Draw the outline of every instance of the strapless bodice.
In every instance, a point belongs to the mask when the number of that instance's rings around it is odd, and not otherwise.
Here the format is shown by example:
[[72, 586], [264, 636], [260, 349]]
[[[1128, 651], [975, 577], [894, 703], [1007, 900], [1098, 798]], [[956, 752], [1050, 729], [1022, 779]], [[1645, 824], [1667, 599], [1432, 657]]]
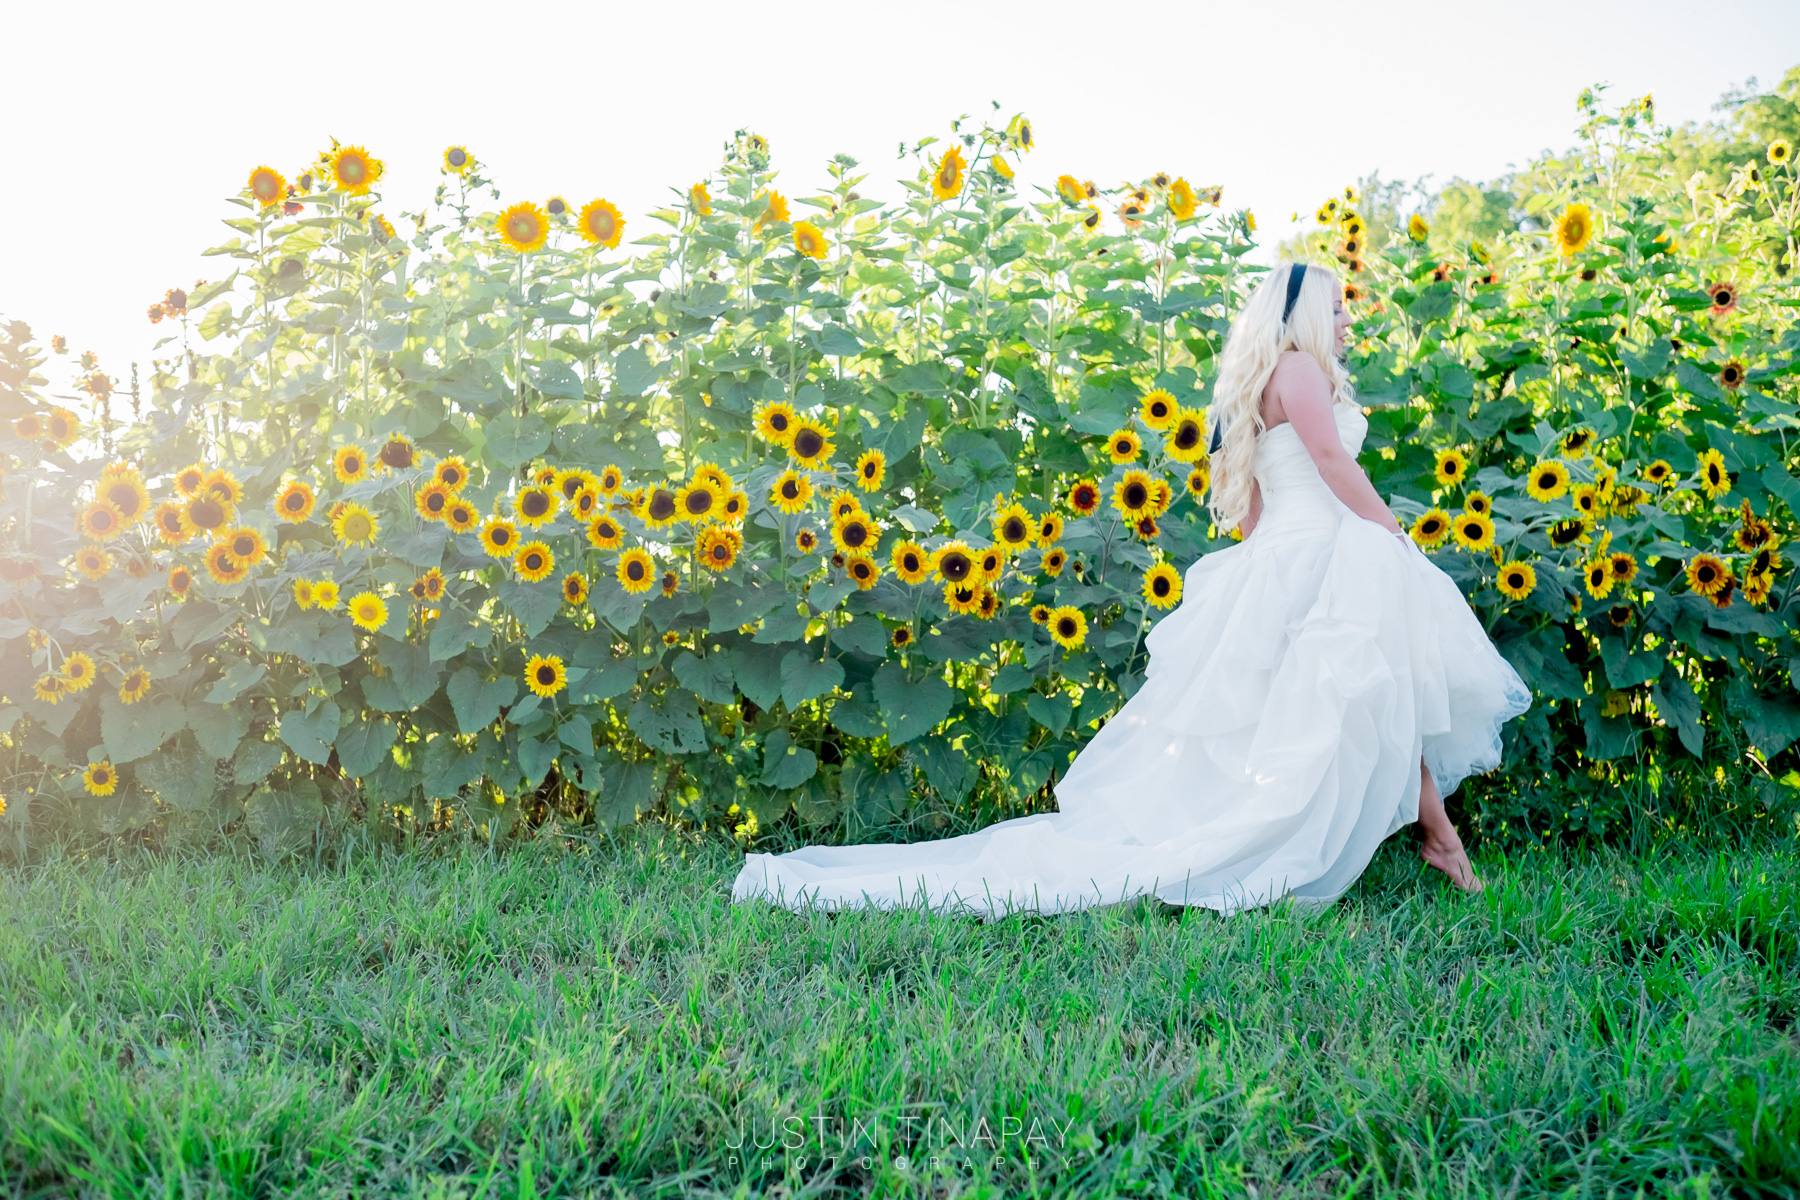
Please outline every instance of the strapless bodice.
[[[1285, 422], [1265, 430], [1257, 439], [1254, 474], [1260, 486], [1263, 508], [1256, 531], [1261, 533], [1264, 527], [1325, 530], [1336, 525], [1349, 511], [1335, 496], [1319, 474], [1313, 459], [1291, 424]], [[1334, 417], [1343, 447], [1354, 457], [1359, 452], [1368, 428], [1367, 418], [1357, 405], [1342, 403], [1334, 405]]]

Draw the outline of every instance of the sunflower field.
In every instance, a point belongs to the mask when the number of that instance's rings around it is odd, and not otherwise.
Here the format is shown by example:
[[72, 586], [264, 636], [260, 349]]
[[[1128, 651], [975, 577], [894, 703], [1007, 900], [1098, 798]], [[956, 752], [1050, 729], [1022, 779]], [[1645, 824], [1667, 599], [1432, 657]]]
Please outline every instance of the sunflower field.
[[[1067, 761], [1144, 678], [1146, 631], [1180, 600], [1184, 569], [1231, 539], [1205, 513], [1208, 380], [1233, 313], [1264, 268], [1246, 262], [1257, 224], [1212, 182], [1161, 174], [1108, 189], [1068, 174], [1029, 195], [1014, 180], [1033, 133], [1021, 116], [918, 143], [897, 204], [862, 197], [854, 160], [837, 158], [817, 195], [783, 195], [764, 139], [740, 130], [716, 170], [634, 224], [604, 198], [504, 204], [474, 153], [452, 146], [426, 212], [381, 211], [382, 162], [360, 146], [335, 145], [292, 175], [257, 165], [235, 197], [218, 280], [170, 290], [148, 313], [172, 330], [149, 377], [128, 387], [56, 336], [41, 348], [21, 321], [0, 327], [0, 827], [18, 841], [76, 833], [204, 840], [238, 826], [272, 853], [300, 848], [334, 822], [505, 836], [518, 822], [617, 825], [646, 815], [750, 838], [791, 811], [813, 832], [946, 822], [959, 808], [1042, 808]], [[1469, 784], [1464, 804], [1495, 830], [1605, 823], [1622, 777], [1662, 786], [1749, 772], [1769, 813], [1787, 803], [1800, 724], [1791, 562], [1781, 553], [1799, 506], [1794, 151], [1779, 140], [1723, 177], [1667, 181], [1647, 100], [1608, 114], [1586, 97], [1590, 149], [1547, 179], [1516, 230], [1446, 245], [1423, 215], [1374, 218], [1354, 186], [1323, 204], [1306, 250], [1339, 268], [1357, 322], [1349, 359], [1372, 422], [1362, 461], [1539, 697], [1509, 729], [1505, 771]]]

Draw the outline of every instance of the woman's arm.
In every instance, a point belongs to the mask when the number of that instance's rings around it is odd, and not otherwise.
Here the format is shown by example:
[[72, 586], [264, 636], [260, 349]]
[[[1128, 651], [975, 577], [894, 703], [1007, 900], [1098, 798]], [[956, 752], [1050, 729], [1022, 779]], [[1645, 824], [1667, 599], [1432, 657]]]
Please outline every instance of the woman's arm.
[[1248, 537], [1254, 530], [1259, 520], [1262, 509], [1262, 505], [1259, 482], [1253, 479], [1251, 500], [1249, 512], [1245, 519], [1241, 521], [1239, 527], [1244, 537]]
[[1404, 534], [1403, 528], [1379, 496], [1365, 472], [1342, 445], [1335, 419], [1330, 385], [1317, 363], [1308, 355], [1296, 354], [1287, 356], [1277, 367], [1270, 384], [1271, 399], [1276, 400], [1332, 492], [1354, 513], [1393, 532]]

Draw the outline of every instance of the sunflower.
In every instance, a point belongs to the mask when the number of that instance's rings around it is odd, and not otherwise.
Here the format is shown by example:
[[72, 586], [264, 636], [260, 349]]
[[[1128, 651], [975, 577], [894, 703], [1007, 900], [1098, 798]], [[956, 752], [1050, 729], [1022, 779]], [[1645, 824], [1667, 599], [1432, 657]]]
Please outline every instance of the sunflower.
[[1071, 175], [1064, 174], [1058, 176], [1055, 185], [1056, 193], [1063, 202], [1072, 207], [1077, 206], [1088, 196], [1081, 182]]
[[1631, 554], [1624, 552], [1614, 552], [1606, 561], [1610, 575], [1614, 582], [1621, 585], [1630, 583], [1635, 577], [1638, 571], [1638, 563]]
[[695, 524], [710, 522], [718, 510], [722, 499], [713, 485], [709, 481], [696, 480], [679, 489], [675, 494], [676, 519]]
[[1084, 515], [1092, 514], [1100, 504], [1101, 495], [1098, 487], [1092, 480], [1080, 479], [1072, 485], [1068, 494], [1068, 500], [1072, 508]]
[[1145, 394], [1140, 400], [1139, 417], [1148, 428], [1160, 431], [1164, 430], [1174, 423], [1180, 411], [1180, 406], [1172, 394], [1162, 389], [1155, 389]]
[[782, 473], [775, 481], [770, 490], [769, 503], [783, 512], [791, 514], [799, 512], [810, 504], [814, 492], [810, 479], [806, 474], [790, 469]]
[[1198, 197], [1190, 184], [1183, 178], [1177, 178], [1169, 186], [1166, 198], [1166, 204], [1170, 213], [1178, 221], [1185, 221], [1192, 218], [1197, 211]]
[[[149, 495], [142, 476], [135, 469], [117, 463], [108, 467], [102, 474], [97, 486], [98, 497], [115, 504], [126, 522], [134, 522], [150, 509]], [[232, 502], [241, 497], [241, 490]]]
[[1569, 519], [1557, 522], [1550, 526], [1547, 532], [1550, 542], [1557, 547], [1565, 547], [1578, 542], [1588, 541], [1586, 523], [1578, 519]]
[[803, 465], [809, 467], [819, 467], [828, 459], [835, 447], [829, 438], [829, 432], [815, 421], [803, 418], [795, 423], [793, 436], [788, 445], [789, 452]]
[[704, 182], [699, 182], [690, 186], [687, 193], [689, 205], [697, 215], [712, 215], [711, 197]]
[[280, 173], [267, 166], [259, 166], [250, 173], [247, 183], [247, 189], [258, 202], [265, 208], [274, 206], [282, 201], [287, 189], [286, 180]]
[[722, 572], [733, 566], [742, 543], [740, 534], [732, 527], [714, 524], [704, 529], [696, 539], [696, 554], [701, 565], [711, 571]]
[[479, 537], [484, 550], [493, 558], [510, 558], [516, 550], [519, 538], [517, 529], [511, 520], [496, 516], [488, 518], [481, 526]]
[[97, 676], [97, 671], [93, 658], [86, 653], [77, 651], [69, 654], [66, 658], [62, 670], [62, 676], [66, 690], [72, 693], [84, 690], [92, 684]]
[[775, 401], [762, 404], [755, 411], [754, 417], [757, 434], [765, 440], [775, 445], [787, 447], [792, 441], [799, 419], [792, 405], [784, 401]]
[[186, 509], [178, 501], [168, 500], [161, 503], [154, 512], [152, 520], [160, 540], [169, 545], [182, 545], [193, 536], [196, 530], [187, 515]]
[[967, 544], [959, 540], [953, 540], [945, 543], [930, 555], [929, 565], [934, 576], [948, 583], [957, 584], [967, 581], [977, 570], [976, 559]]
[[1055, 641], [1067, 650], [1079, 649], [1085, 641], [1087, 625], [1086, 617], [1075, 606], [1063, 605], [1052, 609], [1048, 615], [1046, 625]]
[[1173, 424], [1166, 434], [1164, 448], [1167, 455], [1176, 461], [1193, 464], [1206, 458], [1206, 427], [1203, 413], [1182, 409], [1177, 415]]
[[879, 538], [879, 530], [866, 516], [858, 512], [838, 517], [832, 522], [831, 537], [834, 547], [846, 555], [871, 552]]
[[979, 610], [981, 594], [986, 587], [977, 579], [971, 578], [958, 583], [946, 582], [943, 591], [943, 602], [952, 613], [961, 614], [971, 614]]
[[86, 791], [97, 797], [105, 797], [113, 795], [118, 785], [118, 774], [108, 758], [98, 762], [90, 763], [81, 776]]
[[1485, 514], [1466, 512], [1457, 515], [1452, 524], [1452, 534], [1457, 544], [1468, 550], [1476, 552], [1486, 552], [1492, 547], [1495, 531], [1493, 520]]
[[1730, 390], [1736, 390], [1744, 383], [1747, 373], [1747, 368], [1741, 360], [1734, 358], [1726, 362], [1719, 373], [1718, 380], [1720, 385]]
[[1571, 490], [1571, 497], [1574, 508], [1586, 519], [1590, 519], [1597, 515], [1599, 505], [1597, 488], [1590, 484], [1577, 484]]
[[996, 153], [990, 159], [990, 168], [1002, 179], [1010, 181], [1014, 178], [1015, 172], [1011, 165], [1000, 154]]
[[1141, 450], [1141, 441], [1136, 432], [1127, 428], [1118, 430], [1110, 436], [1108, 444], [1109, 457], [1115, 465], [1131, 462], [1137, 458]]
[[891, 552], [890, 561], [898, 577], [908, 585], [916, 585], [925, 581], [931, 574], [934, 568], [932, 556], [915, 541], [908, 539], [896, 543]]
[[890, 644], [897, 648], [904, 648], [912, 643], [912, 633], [910, 628], [906, 626], [901, 626], [894, 629], [890, 636]]
[[1709, 314], [1715, 316], [1724, 316], [1735, 310], [1739, 297], [1739, 289], [1733, 281], [1708, 282], [1705, 289], [1712, 302], [1708, 310]]
[[243, 567], [247, 569], [259, 563], [266, 556], [266, 544], [260, 532], [250, 527], [239, 527], [223, 535], [220, 541], [228, 547], [233, 558]]
[[419, 488], [415, 495], [415, 508], [421, 518], [428, 521], [442, 521], [446, 519], [450, 505], [454, 502], [454, 494], [443, 484], [434, 478]]
[[524, 678], [531, 691], [541, 697], [552, 697], [566, 686], [567, 676], [563, 660], [558, 655], [532, 655], [525, 668]]
[[415, 580], [415, 596], [427, 602], [435, 603], [444, 597], [446, 590], [446, 579], [438, 568], [432, 567]]
[[828, 239], [820, 228], [807, 220], [792, 224], [792, 238], [795, 249], [800, 255], [820, 261], [826, 257], [829, 247]]
[[112, 563], [111, 557], [106, 551], [94, 546], [88, 546], [79, 550], [75, 557], [77, 570], [89, 579], [97, 581], [103, 578], [109, 573]]
[[513, 560], [515, 570], [520, 578], [527, 582], [536, 582], [548, 576], [555, 566], [555, 555], [546, 544], [540, 541], [533, 541], [520, 547]]
[[334, 472], [339, 482], [348, 484], [359, 481], [367, 476], [368, 468], [368, 458], [357, 446], [345, 446], [336, 451], [333, 460]]
[[433, 479], [453, 494], [460, 492], [470, 478], [469, 468], [462, 456], [449, 456], [439, 460], [433, 471]]
[[108, 500], [101, 498], [90, 502], [81, 513], [78, 520], [79, 531], [85, 536], [96, 541], [110, 541], [124, 531], [127, 522], [117, 506]]
[[578, 572], [571, 572], [563, 578], [561, 585], [561, 592], [565, 602], [577, 606], [585, 602], [589, 594], [588, 584], [584, 576]]
[[303, 611], [313, 608], [316, 602], [314, 585], [311, 581], [304, 579], [295, 579], [292, 584], [292, 594], [295, 605]]
[[330, 158], [329, 167], [337, 187], [353, 195], [362, 195], [367, 193], [373, 183], [379, 179], [383, 169], [381, 161], [373, 158], [361, 146], [345, 146], [336, 150]]
[[1438, 455], [1434, 469], [1434, 477], [1441, 486], [1450, 487], [1457, 485], [1466, 477], [1469, 463], [1467, 457], [1458, 450], [1450, 449], [1442, 452]]
[[1005, 551], [998, 547], [989, 547], [978, 552], [976, 558], [976, 569], [983, 582], [991, 583], [998, 580], [1004, 572], [1007, 559]]
[[176, 565], [170, 569], [167, 579], [167, 585], [172, 594], [179, 599], [185, 599], [191, 591], [193, 582], [193, 574], [187, 566]]
[[979, 595], [975, 615], [978, 619], [985, 620], [992, 619], [1000, 611], [1004, 604], [1003, 598], [991, 588], [984, 586]]
[[151, 690], [151, 679], [149, 673], [142, 668], [137, 668], [124, 675], [118, 690], [118, 696], [122, 704], [133, 704], [145, 698]]
[[641, 548], [634, 547], [621, 553], [617, 567], [617, 578], [625, 591], [636, 594], [647, 591], [654, 586], [656, 577], [654, 562], [648, 553]]
[[21, 440], [36, 440], [43, 436], [44, 431], [43, 422], [37, 414], [33, 413], [16, 418], [13, 423], [14, 436]]
[[1594, 430], [1584, 427], [1578, 427], [1569, 431], [1562, 436], [1559, 442], [1559, 449], [1563, 457], [1575, 460], [1584, 457], [1590, 447], [1594, 437]]
[[207, 551], [203, 561], [209, 575], [215, 582], [225, 585], [236, 584], [248, 576], [249, 568], [236, 558], [229, 543], [222, 541], [213, 544]]
[[462, 498], [453, 498], [444, 508], [443, 519], [453, 532], [462, 533], [475, 528], [479, 520], [479, 512], [472, 504]]
[[1715, 499], [1730, 490], [1732, 484], [1731, 475], [1727, 472], [1722, 454], [1717, 449], [1709, 448], [1700, 455], [1697, 474], [1703, 489], [1709, 498]]
[[316, 504], [316, 497], [311, 487], [303, 481], [289, 480], [276, 494], [273, 504], [275, 514], [279, 520], [291, 524], [302, 523], [309, 518]]
[[1685, 574], [1691, 589], [1699, 594], [1710, 596], [1727, 586], [1732, 577], [1729, 569], [1723, 561], [1711, 554], [1701, 553], [1690, 559], [1685, 566]]
[[666, 597], [673, 597], [679, 590], [679, 577], [675, 571], [668, 570], [663, 573], [660, 582], [660, 590], [662, 595]]
[[1735, 579], [1728, 577], [1720, 588], [1707, 597], [1716, 608], [1728, 608], [1732, 602], [1734, 592], [1737, 585]]
[[568, 508], [572, 518], [579, 523], [589, 523], [600, 510], [600, 496], [593, 488], [583, 488], [569, 501]]
[[1142, 587], [1143, 598], [1154, 607], [1166, 609], [1179, 603], [1182, 593], [1182, 575], [1169, 563], [1158, 563], [1145, 574]]
[[314, 606], [325, 611], [335, 610], [340, 600], [339, 587], [335, 581], [327, 579], [316, 581], [312, 584], [312, 596]]
[[514, 510], [520, 524], [535, 529], [555, 520], [560, 504], [560, 496], [552, 487], [535, 484], [520, 490], [514, 502]]
[[1603, 558], [1583, 564], [1583, 579], [1588, 592], [1597, 599], [1604, 599], [1614, 587], [1614, 581], [1609, 562]]
[[1128, 470], [1114, 487], [1113, 504], [1119, 513], [1129, 520], [1136, 520], [1149, 513], [1154, 504], [1151, 476], [1140, 470]]
[[1044, 554], [1042, 560], [1042, 568], [1045, 574], [1053, 578], [1059, 576], [1067, 562], [1067, 553], [1062, 547], [1056, 547]]
[[545, 247], [549, 232], [549, 217], [541, 207], [531, 201], [522, 201], [509, 206], [496, 220], [496, 228], [503, 242], [512, 250], [522, 253], [534, 252]]
[[79, 437], [82, 427], [81, 422], [73, 412], [60, 406], [51, 408], [44, 419], [44, 436], [55, 448], [62, 449], [73, 443]]
[[1746, 499], [1743, 504], [1743, 521], [1741, 527], [1733, 533], [1733, 541], [1737, 548], [1744, 553], [1753, 553], [1772, 542], [1774, 538], [1774, 529], [1768, 522], [1754, 516], [1749, 509], [1749, 503]]
[[860, 554], [846, 555], [846, 571], [859, 589], [865, 591], [874, 588], [879, 580], [881, 572], [880, 567], [871, 556]]
[[368, 547], [373, 545], [380, 529], [379, 521], [372, 512], [360, 504], [347, 503], [338, 506], [332, 519], [332, 527], [334, 535], [342, 545]]
[[473, 164], [473, 156], [463, 147], [456, 144], [445, 149], [443, 155], [444, 169], [450, 173], [461, 175], [467, 172]]
[[953, 146], [945, 152], [933, 170], [931, 185], [933, 200], [939, 202], [951, 200], [958, 196], [963, 189], [966, 171], [966, 164], [959, 147]]
[[756, 198], [764, 200], [764, 208], [753, 224], [753, 230], [760, 231], [765, 224], [778, 224], [789, 221], [791, 215], [786, 198], [777, 191], [771, 190], [761, 194]]
[[1414, 541], [1422, 547], [1430, 549], [1440, 546], [1450, 534], [1450, 519], [1448, 513], [1440, 508], [1432, 508], [1416, 519], [1411, 528], [1410, 534]]
[[349, 601], [347, 610], [353, 624], [363, 629], [372, 631], [381, 628], [387, 620], [387, 607], [384, 601], [372, 592], [365, 591], [355, 596]]
[[1531, 593], [1535, 586], [1536, 580], [1535, 570], [1530, 564], [1522, 562], [1510, 562], [1501, 566], [1497, 580], [1497, 587], [1506, 596], [1514, 600], [1523, 600]]
[[1038, 532], [1036, 525], [1023, 505], [1014, 502], [999, 511], [993, 519], [993, 527], [996, 540], [1009, 554], [1022, 551], [1031, 545]]
[[61, 675], [54, 672], [47, 672], [40, 675], [34, 685], [33, 693], [35, 699], [41, 703], [56, 705], [66, 693], [66, 685]]
[[1064, 518], [1059, 514], [1052, 512], [1039, 517], [1035, 536], [1038, 548], [1047, 549], [1062, 537], [1064, 530]]
[[873, 492], [880, 488], [885, 478], [886, 462], [884, 451], [871, 449], [865, 451], [857, 460], [855, 465], [857, 486], [867, 492]]
[[1564, 494], [1569, 485], [1569, 471], [1562, 463], [1553, 460], [1541, 461], [1533, 467], [1527, 482], [1527, 494], [1540, 501], [1548, 503]]
[[851, 493], [845, 491], [831, 493], [828, 506], [829, 519], [833, 520], [852, 515], [866, 515], [858, 498]]
[[1492, 515], [1492, 502], [1489, 496], [1484, 492], [1477, 490], [1466, 494], [1464, 506], [1467, 511]]
[[1565, 257], [1579, 252], [1586, 246], [1594, 234], [1595, 228], [1591, 211], [1585, 203], [1576, 202], [1567, 206], [1555, 221], [1551, 231], [1551, 240]]
[[1644, 467], [1641, 475], [1648, 481], [1659, 485], [1664, 484], [1673, 477], [1674, 470], [1671, 464], [1664, 460], [1658, 459]]
[[560, 473], [559, 468], [549, 465], [543, 465], [531, 477], [532, 483], [538, 486], [549, 488], [554, 486]]

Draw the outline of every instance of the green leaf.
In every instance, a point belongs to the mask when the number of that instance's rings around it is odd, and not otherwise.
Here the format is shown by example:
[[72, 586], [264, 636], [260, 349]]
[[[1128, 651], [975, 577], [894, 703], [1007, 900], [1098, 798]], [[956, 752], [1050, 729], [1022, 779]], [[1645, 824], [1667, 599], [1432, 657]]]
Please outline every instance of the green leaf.
[[845, 356], [858, 354], [863, 351], [864, 345], [852, 331], [838, 324], [828, 323], [819, 331], [809, 334], [809, 340], [822, 354], [834, 356]]
[[1621, 346], [1621, 357], [1629, 373], [1635, 377], [1645, 379], [1654, 378], [1668, 372], [1673, 346], [1667, 338], [1657, 338], [1641, 351], [1637, 351], [1628, 346]]
[[789, 730], [778, 727], [770, 733], [764, 743], [764, 768], [760, 781], [770, 786], [781, 788], [797, 787], [817, 774], [818, 760], [813, 751], [793, 744]]
[[203, 751], [216, 759], [230, 759], [239, 743], [250, 728], [251, 710], [248, 704], [209, 705], [196, 701], [187, 706], [187, 721]]
[[1007, 695], [1030, 687], [1035, 679], [1034, 673], [1016, 662], [1002, 667], [995, 674], [989, 689], [994, 695]]
[[780, 697], [782, 681], [781, 665], [785, 650], [780, 645], [761, 645], [751, 643], [739, 645], [731, 651], [733, 673], [741, 692], [760, 708], [769, 710]]
[[530, 583], [508, 579], [501, 582], [496, 590], [497, 599], [517, 617], [527, 638], [534, 638], [542, 633], [559, 611], [563, 602], [559, 586], [548, 580]]
[[243, 739], [232, 756], [234, 782], [240, 786], [249, 786], [259, 783], [275, 770], [285, 755], [280, 744], [263, 740], [259, 736]]
[[844, 667], [834, 659], [815, 660], [806, 649], [795, 649], [787, 652], [780, 663], [781, 695], [791, 712], [804, 702], [829, 693], [844, 681]]
[[550, 446], [551, 432], [537, 416], [529, 413], [524, 417], [508, 412], [490, 418], [482, 425], [488, 452], [502, 467], [515, 468], [542, 453]]
[[322, 766], [329, 761], [331, 750], [337, 734], [342, 714], [336, 702], [328, 701], [310, 716], [300, 709], [290, 710], [281, 716], [279, 728], [282, 739], [296, 755], [307, 761]]
[[653, 706], [648, 700], [641, 699], [634, 703], [628, 714], [627, 726], [650, 747], [671, 754], [699, 753], [706, 750], [705, 730], [699, 718], [692, 694], [682, 691], [672, 691]]
[[841, 698], [833, 705], [830, 716], [831, 723], [843, 732], [858, 737], [875, 738], [886, 734], [886, 727], [872, 698], [870, 684], [865, 681], [855, 685], [848, 698]]
[[583, 382], [575, 370], [564, 361], [552, 360], [530, 366], [528, 373], [532, 385], [543, 395], [556, 398], [580, 400], [585, 398]]
[[490, 726], [498, 719], [501, 708], [510, 704], [518, 697], [519, 681], [509, 675], [484, 682], [474, 667], [463, 667], [452, 676], [445, 690], [461, 732], [465, 734], [474, 734]]
[[558, 756], [559, 741], [526, 737], [520, 737], [517, 748], [517, 762], [526, 788], [536, 787], [545, 777]]
[[919, 740], [912, 751], [931, 786], [947, 801], [953, 804], [962, 802], [972, 787], [977, 774], [975, 766], [966, 755], [958, 752], [942, 736], [931, 736]]
[[1073, 706], [1071, 698], [1065, 693], [1060, 692], [1053, 696], [1046, 696], [1034, 692], [1026, 698], [1026, 710], [1032, 718], [1058, 736], [1067, 726], [1072, 714]]
[[632, 346], [619, 354], [614, 361], [613, 370], [615, 384], [619, 393], [626, 396], [639, 396], [648, 393], [655, 385], [661, 374], [660, 368], [641, 347]]
[[910, 790], [909, 783], [910, 771], [886, 771], [862, 759], [854, 759], [846, 764], [840, 776], [840, 794], [854, 827], [879, 828], [893, 824], [903, 818]]
[[1677, 379], [1681, 388], [1693, 394], [1704, 398], [1717, 400], [1722, 398], [1722, 393], [1716, 381], [1690, 361], [1684, 359], [1677, 362]]
[[389, 672], [399, 698], [410, 708], [417, 708], [425, 704], [437, 691], [441, 671], [431, 660], [428, 647], [382, 638], [379, 643], [378, 656], [381, 663]]
[[873, 680], [872, 692], [888, 728], [890, 745], [899, 745], [926, 734], [950, 714], [956, 695], [942, 678], [934, 675], [915, 680], [910, 678], [897, 663], [887, 662], [878, 670]]
[[833, 643], [846, 649], [877, 658], [884, 657], [888, 651], [890, 636], [885, 626], [876, 616], [865, 616], [851, 620], [831, 631], [830, 635]]
[[340, 766], [346, 775], [356, 779], [369, 774], [381, 763], [388, 758], [399, 733], [394, 722], [382, 719], [358, 719], [346, 725], [337, 733], [336, 744]]
[[309, 780], [297, 780], [280, 790], [259, 784], [246, 803], [246, 823], [264, 855], [273, 858], [296, 854], [311, 844], [313, 837], [324, 817], [324, 807], [318, 787]]
[[146, 758], [136, 769], [136, 778], [141, 785], [155, 792], [165, 801], [176, 808], [186, 810], [200, 809], [212, 800], [216, 784], [216, 759], [193, 748], [179, 747], [171, 751]]
[[166, 740], [182, 730], [186, 724], [186, 714], [182, 705], [168, 697], [154, 696], [130, 705], [123, 704], [115, 694], [107, 694], [101, 700], [101, 735], [108, 756], [116, 766], [154, 754]]
[[1682, 744], [1694, 757], [1700, 757], [1704, 741], [1704, 729], [1701, 719], [1701, 705], [1698, 697], [1686, 680], [1670, 671], [1652, 687], [1650, 694], [1659, 714], [1667, 722], [1675, 726]]
[[426, 799], [453, 799], [459, 795], [463, 787], [476, 781], [485, 773], [486, 758], [479, 751], [466, 752], [447, 736], [439, 735], [426, 746], [422, 764], [423, 792]]
[[672, 663], [673, 672], [680, 683], [705, 699], [717, 704], [734, 704], [737, 699], [729, 657], [721, 653], [702, 659], [684, 648]]
[[648, 599], [648, 593], [634, 595], [615, 585], [596, 587], [590, 598], [590, 608], [614, 630], [621, 633], [629, 633], [638, 623]]
[[601, 786], [594, 800], [594, 813], [596, 820], [611, 828], [632, 824], [640, 812], [650, 807], [655, 779], [655, 766], [648, 762], [613, 762], [601, 772]]
[[260, 663], [239, 662], [232, 665], [214, 684], [204, 698], [206, 703], [221, 705], [229, 704], [248, 688], [261, 681], [267, 674], [267, 666]]
[[787, 598], [784, 591], [777, 587], [760, 587], [735, 583], [725, 583], [717, 587], [706, 603], [709, 616], [708, 632], [719, 632], [736, 629], [759, 619], [781, 604]]

